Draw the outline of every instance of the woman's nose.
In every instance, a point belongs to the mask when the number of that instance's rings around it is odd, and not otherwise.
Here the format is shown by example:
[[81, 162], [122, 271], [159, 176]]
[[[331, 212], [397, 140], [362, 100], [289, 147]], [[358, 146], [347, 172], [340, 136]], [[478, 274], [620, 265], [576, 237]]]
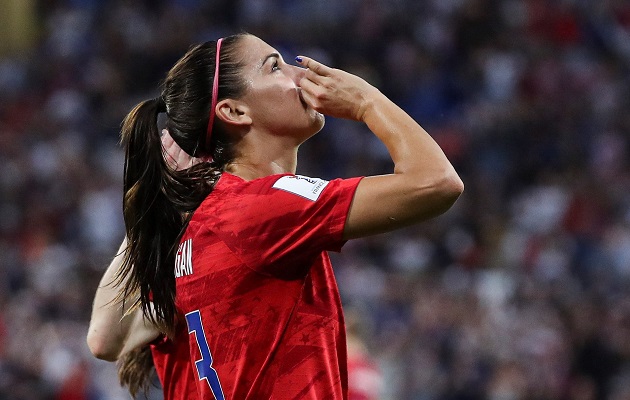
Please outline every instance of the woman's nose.
[[301, 67], [293, 66], [291, 64], [290, 69], [293, 81], [295, 82], [295, 84], [299, 86], [300, 81], [305, 75], [306, 69]]

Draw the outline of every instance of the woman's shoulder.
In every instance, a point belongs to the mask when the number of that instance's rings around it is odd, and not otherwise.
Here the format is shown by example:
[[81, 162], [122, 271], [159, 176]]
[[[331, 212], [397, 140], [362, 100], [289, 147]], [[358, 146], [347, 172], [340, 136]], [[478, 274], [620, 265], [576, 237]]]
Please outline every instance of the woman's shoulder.
[[200, 205], [196, 213], [203, 212], [231, 209], [235, 207], [246, 207], [249, 199], [253, 202], [257, 202], [256, 197], [264, 194], [274, 188], [274, 184], [284, 177], [296, 176], [288, 173], [282, 174], [276, 174], [258, 178], [253, 180], [246, 180], [236, 175], [227, 172], [223, 172], [212, 191]]
[[228, 194], [239, 195], [244, 195], [261, 194], [268, 190], [273, 189], [276, 183], [283, 178], [288, 177], [295, 177], [296, 175], [289, 173], [275, 174], [257, 178], [252, 180], [247, 180], [225, 171], [217, 183], [215, 190], [209, 197], [213, 196], [218, 197]]
[[187, 232], [197, 234], [207, 229], [213, 230], [218, 227], [229, 225], [241, 220], [251, 220], [254, 215], [262, 215], [275, 205], [272, 194], [277, 190], [273, 185], [282, 178], [294, 174], [281, 174], [271, 175], [251, 180], [246, 180], [233, 174], [224, 171], [211, 192], [194, 212], [188, 223]]

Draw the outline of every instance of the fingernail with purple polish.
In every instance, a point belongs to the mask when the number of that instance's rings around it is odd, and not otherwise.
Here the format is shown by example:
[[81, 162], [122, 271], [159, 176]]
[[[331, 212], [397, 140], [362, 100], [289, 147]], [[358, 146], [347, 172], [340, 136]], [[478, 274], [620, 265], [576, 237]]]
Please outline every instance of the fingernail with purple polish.
[[303, 59], [299, 56], [296, 56], [295, 59], [298, 63], [302, 63]]

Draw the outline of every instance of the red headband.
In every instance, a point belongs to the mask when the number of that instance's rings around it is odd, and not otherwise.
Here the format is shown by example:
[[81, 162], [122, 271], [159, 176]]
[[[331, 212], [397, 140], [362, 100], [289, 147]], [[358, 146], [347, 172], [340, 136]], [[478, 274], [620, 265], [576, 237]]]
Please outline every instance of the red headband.
[[211, 158], [211, 153], [210, 144], [212, 136], [212, 132], [215, 115], [215, 110], [217, 103], [219, 80], [219, 71], [220, 51], [223, 38], [217, 39], [216, 48], [215, 71], [213, 81], [212, 96], [209, 119], [208, 123], [206, 139], [205, 143], [206, 149], [210, 154]]

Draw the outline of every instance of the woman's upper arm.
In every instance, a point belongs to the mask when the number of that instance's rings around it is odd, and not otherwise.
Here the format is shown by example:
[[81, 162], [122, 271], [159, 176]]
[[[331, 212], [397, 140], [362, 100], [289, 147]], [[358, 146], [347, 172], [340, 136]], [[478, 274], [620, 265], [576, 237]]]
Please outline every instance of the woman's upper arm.
[[443, 213], [451, 207], [463, 190], [463, 185], [458, 176], [450, 171], [446, 171], [442, 176], [434, 176], [429, 179], [421, 175], [407, 174], [393, 174], [367, 177], [361, 180], [357, 187], [348, 215], [344, 229], [344, 239], [352, 239], [390, 231], [414, 224], [431, 218]]

